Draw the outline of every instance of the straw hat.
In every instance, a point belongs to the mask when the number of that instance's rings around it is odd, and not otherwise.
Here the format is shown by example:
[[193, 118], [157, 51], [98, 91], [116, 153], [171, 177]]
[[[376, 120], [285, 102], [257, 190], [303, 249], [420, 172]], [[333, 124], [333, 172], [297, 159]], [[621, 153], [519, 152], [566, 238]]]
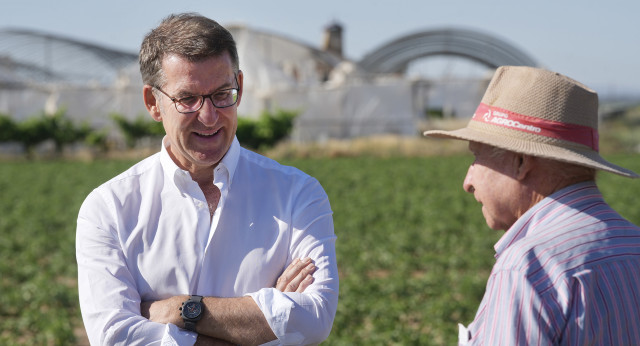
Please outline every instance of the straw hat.
[[571, 78], [543, 69], [521, 66], [504, 66], [497, 69], [473, 117], [465, 128], [452, 131], [433, 130], [424, 132], [425, 136], [444, 138], [450, 138], [478, 142], [515, 152], [562, 161], [607, 171], [627, 177], [638, 178], [636, 173], [607, 161], [598, 154], [598, 98], [597, 93]]

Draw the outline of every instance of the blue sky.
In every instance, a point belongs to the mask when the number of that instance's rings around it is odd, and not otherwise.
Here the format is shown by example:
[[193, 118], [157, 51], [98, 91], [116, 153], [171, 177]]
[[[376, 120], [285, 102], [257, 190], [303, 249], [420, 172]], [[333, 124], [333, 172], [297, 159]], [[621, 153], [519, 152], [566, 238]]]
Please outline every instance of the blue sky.
[[385, 43], [403, 35], [425, 30], [445, 27], [475, 29], [502, 39], [526, 52], [547, 68], [565, 74], [586, 84], [602, 94], [640, 94], [640, 1], [546, 0], [529, 1], [501, 0], [468, 1], [456, 0], [390, 0], [325, 0], [321, 1], [279, 0], [262, 1], [116, 0], [103, 1], [83, 0], [2, 0], [0, 7], [0, 28], [23, 28], [49, 32], [129, 51], [136, 52], [144, 35], [164, 17], [173, 12], [195, 11], [212, 18], [223, 24], [243, 24], [273, 32], [314, 45], [321, 45], [324, 27], [333, 21], [339, 21], [344, 27], [344, 50], [347, 57], [356, 60]]

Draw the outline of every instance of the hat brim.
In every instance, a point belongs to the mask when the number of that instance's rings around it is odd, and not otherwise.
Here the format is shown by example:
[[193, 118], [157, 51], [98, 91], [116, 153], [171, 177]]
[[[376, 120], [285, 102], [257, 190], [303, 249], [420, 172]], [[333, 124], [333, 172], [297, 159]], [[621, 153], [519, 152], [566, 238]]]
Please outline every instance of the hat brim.
[[435, 130], [426, 131], [422, 134], [429, 137], [455, 139], [478, 142], [514, 152], [561, 161], [580, 165], [606, 171], [626, 177], [633, 178], [639, 178], [640, 176], [634, 172], [609, 162], [600, 156], [596, 151], [573, 147], [567, 148], [549, 144], [523, 140], [518, 138], [502, 135], [490, 134], [474, 128], [465, 127], [461, 129], [451, 131]]

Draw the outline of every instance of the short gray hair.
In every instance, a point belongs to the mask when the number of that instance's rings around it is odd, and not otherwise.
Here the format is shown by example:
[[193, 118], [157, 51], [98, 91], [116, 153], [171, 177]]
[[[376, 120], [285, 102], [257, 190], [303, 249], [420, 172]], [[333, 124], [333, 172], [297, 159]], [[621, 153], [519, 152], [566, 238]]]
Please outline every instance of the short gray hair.
[[164, 85], [164, 74], [162, 70], [162, 61], [166, 55], [175, 54], [194, 62], [201, 61], [210, 57], [220, 56], [225, 52], [229, 53], [233, 66], [233, 70], [237, 74], [239, 70], [239, 61], [236, 44], [230, 32], [215, 21], [196, 13], [171, 14], [146, 35], [141, 45], [139, 56], [140, 69], [143, 82], [148, 85], [158, 87]]

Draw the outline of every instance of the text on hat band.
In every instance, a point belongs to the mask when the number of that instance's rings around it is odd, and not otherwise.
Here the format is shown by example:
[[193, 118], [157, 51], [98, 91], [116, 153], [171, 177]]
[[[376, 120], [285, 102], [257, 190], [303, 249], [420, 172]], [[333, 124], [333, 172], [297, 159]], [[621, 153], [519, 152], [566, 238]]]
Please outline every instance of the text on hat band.
[[590, 127], [575, 124], [565, 123], [528, 116], [480, 103], [476, 111], [471, 120], [511, 129], [535, 134], [547, 137], [569, 141], [587, 146], [598, 152], [598, 131]]

